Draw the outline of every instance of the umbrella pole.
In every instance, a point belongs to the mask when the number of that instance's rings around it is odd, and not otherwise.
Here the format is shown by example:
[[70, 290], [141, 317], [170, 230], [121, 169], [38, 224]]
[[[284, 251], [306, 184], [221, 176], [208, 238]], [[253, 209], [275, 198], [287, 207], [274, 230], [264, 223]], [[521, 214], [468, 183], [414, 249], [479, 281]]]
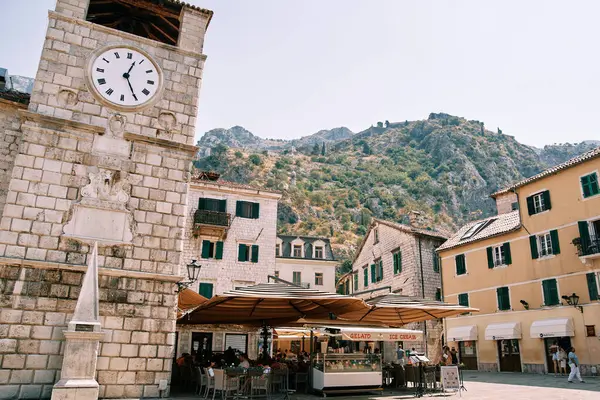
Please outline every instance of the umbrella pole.
[[309, 388], [312, 392], [313, 385], [312, 387], [313, 379], [313, 370], [312, 372], [313, 366], [313, 351], [314, 335], [313, 328], [310, 328], [310, 340], [309, 351], [310, 349], [309, 365], [308, 382]]

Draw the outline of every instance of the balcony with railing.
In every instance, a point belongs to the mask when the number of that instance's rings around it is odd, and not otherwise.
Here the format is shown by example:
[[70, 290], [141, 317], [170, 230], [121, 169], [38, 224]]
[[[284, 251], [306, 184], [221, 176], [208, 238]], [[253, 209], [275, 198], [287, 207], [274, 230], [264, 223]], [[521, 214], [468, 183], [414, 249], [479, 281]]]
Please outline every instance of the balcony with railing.
[[579, 257], [592, 258], [600, 258], [600, 236], [596, 235], [591, 235], [584, 239], [583, 241], [581, 237], [573, 240], [573, 244], [577, 247]]
[[193, 222], [194, 220], [193, 231], [195, 235], [215, 236], [224, 239], [226, 236], [231, 223], [231, 214], [226, 212], [198, 209], [194, 211]]

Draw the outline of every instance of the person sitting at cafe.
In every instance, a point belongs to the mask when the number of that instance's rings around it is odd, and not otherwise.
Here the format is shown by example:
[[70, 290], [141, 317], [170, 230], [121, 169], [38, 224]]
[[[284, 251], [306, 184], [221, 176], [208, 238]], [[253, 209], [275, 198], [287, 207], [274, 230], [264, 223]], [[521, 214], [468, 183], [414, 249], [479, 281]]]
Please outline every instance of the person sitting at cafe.
[[239, 357], [240, 364], [239, 362], [239, 367], [245, 368], [246, 369], [250, 367], [250, 364], [246, 354], [245, 353], [241, 353]]
[[191, 355], [188, 353], [183, 353], [176, 361], [177, 365], [180, 367], [184, 365], [186, 361], [186, 358]]

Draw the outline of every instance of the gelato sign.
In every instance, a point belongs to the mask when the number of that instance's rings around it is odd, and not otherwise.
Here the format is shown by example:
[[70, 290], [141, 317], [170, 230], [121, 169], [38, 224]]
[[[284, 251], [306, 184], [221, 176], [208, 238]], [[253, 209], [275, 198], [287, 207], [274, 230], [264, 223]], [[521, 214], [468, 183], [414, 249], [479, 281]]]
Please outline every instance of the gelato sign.
[[417, 331], [409, 333], [399, 333], [377, 332], [371, 332], [367, 331], [361, 332], [346, 332], [342, 331], [342, 340], [361, 341], [418, 341], [422, 340], [422, 333]]

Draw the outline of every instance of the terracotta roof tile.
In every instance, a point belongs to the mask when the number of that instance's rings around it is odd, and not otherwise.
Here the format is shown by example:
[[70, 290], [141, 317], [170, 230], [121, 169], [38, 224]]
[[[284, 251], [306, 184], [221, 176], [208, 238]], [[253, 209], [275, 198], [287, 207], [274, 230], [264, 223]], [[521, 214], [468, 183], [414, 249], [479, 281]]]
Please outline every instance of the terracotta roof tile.
[[437, 238], [443, 239], [447, 239], [448, 235], [445, 234], [432, 229], [426, 229], [418, 228], [408, 225], [398, 223], [374, 218], [374, 222], [375, 221], [381, 224], [386, 225], [399, 230], [409, 233]]
[[[439, 250], [445, 250], [492, 237], [519, 229], [521, 226], [519, 211], [517, 210], [509, 213], [498, 215], [469, 223], [462, 227], [450, 238], [437, 249]], [[466, 239], [461, 239], [469, 229], [478, 223], [493, 220], [493, 221], [479, 232], [472, 236]]]
[[491, 195], [492, 199], [498, 195], [503, 194], [532, 182], [553, 174], [557, 173], [565, 169], [569, 168], [600, 156], [600, 146], [594, 149], [584, 153], [565, 162], [547, 169], [538, 174], [520, 181], [510, 186], [496, 192]]
[[281, 194], [281, 192], [276, 190], [266, 189], [261, 188], [254, 186], [233, 182], [228, 181], [220, 179], [214, 181], [192, 178], [191, 181], [192, 183], [203, 184], [218, 186], [223, 186], [232, 188], [236, 188], [257, 191], [272, 193]]

